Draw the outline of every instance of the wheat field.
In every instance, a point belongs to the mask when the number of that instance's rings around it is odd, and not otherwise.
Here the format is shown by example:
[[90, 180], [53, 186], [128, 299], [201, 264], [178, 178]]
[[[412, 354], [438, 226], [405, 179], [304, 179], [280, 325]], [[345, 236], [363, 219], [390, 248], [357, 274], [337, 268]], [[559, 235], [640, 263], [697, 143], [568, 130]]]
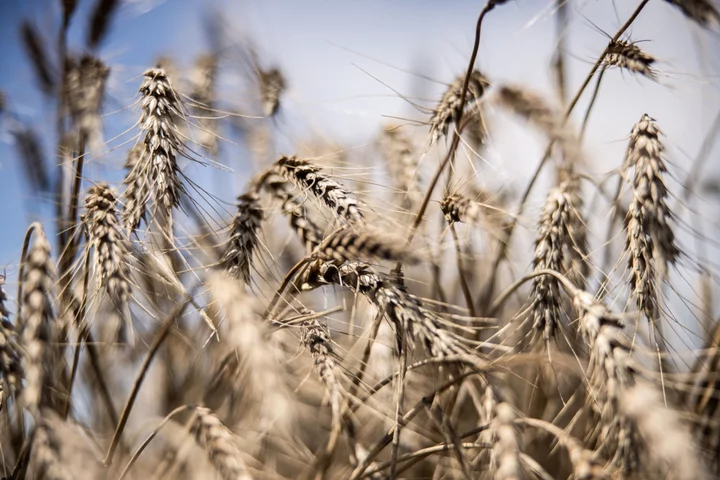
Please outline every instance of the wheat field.
[[[53, 212], [30, 221], [12, 264], [0, 280], [0, 476], [9, 479], [524, 479], [707, 479], [720, 477], [720, 321], [715, 297], [720, 281], [717, 180], [713, 180], [720, 115], [709, 125], [692, 118], [674, 119], [696, 125], [703, 141], [683, 158], [648, 102], [623, 129], [623, 157], [598, 159], [591, 111], [614, 101], [600, 86], [616, 77], [643, 89], [669, 89], [670, 77], [717, 86], [715, 76], [706, 72], [673, 72], [671, 62], [647, 52], [648, 43], [632, 38], [633, 25], [649, 5], [669, 11], [675, 25], [711, 39], [707, 51], [688, 53], [712, 60], [717, 56], [720, 13], [714, 0], [623, 0], [617, 31], [603, 32], [604, 49], [592, 53], [581, 80], [568, 81], [567, 23], [590, 2], [575, 0], [545, 0], [540, 19], [554, 30], [553, 93], [527, 82], [506, 81], [483, 63], [482, 52], [504, 41], [498, 14], [531, 0], [483, 0], [476, 2], [471, 47], [462, 53], [464, 69], [442, 81], [442, 95], [424, 100], [395, 91], [388, 97], [408, 103], [413, 117], [387, 116], [361, 149], [321, 135], [290, 142], [281, 138], [285, 102], [290, 102], [293, 80], [248, 37], [239, 42], [219, 11], [203, 19], [215, 46], [193, 59], [163, 57], [141, 68], [118, 66], [134, 97], [108, 101], [114, 60], [100, 51], [116, 21], [122, 0], [60, 1], [52, 39], [32, 17], [24, 20], [16, 32], [34, 74], [34, 93], [52, 107], [52, 120], [40, 130], [22, 121], [22, 105], [9, 95], [0, 95], [0, 121], [9, 133], [29, 189]], [[542, 158], [527, 160], [528, 182], [497, 182], [487, 159], [495, 156], [497, 137], [537, 142]], [[226, 99], [227, 87], [243, 84], [248, 92], [240, 103]], [[68, 32], [79, 23], [86, 28], [80, 43]]]

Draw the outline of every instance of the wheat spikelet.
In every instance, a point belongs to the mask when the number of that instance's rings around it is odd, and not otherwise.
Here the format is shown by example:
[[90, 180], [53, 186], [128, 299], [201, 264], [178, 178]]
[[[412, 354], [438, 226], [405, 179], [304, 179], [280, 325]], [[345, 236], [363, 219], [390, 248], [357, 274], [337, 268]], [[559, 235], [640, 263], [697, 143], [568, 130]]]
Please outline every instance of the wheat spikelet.
[[675, 241], [675, 236], [668, 222], [673, 216], [666, 204], [668, 193], [662, 178], [667, 170], [662, 157], [664, 148], [659, 139], [660, 131], [652, 118], [645, 114], [632, 130], [624, 167], [626, 172], [634, 167], [634, 174], [632, 180], [633, 196], [626, 219], [627, 236], [626, 249], [630, 255], [629, 265], [631, 287], [638, 306], [650, 320], [656, 320], [658, 313], [656, 281], [667, 278], [668, 264], [674, 264], [679, 254]]
[[519, 86], [504, 85], [497, 88], [494, 98], [497, 104], [523, 118], [536, 128], [542, 132], [552, 140], [558, 142], [563, 154], [566, 164], [578, 164], [581, 157], [580, 145], [576, 137], [569, 128], [565, 126], [562, 114], [548, 104], [544, 98], [539, 94]]
[[195, 411], [195, 421], [192, 427], [198, 442], [207, 452], [209, 458], [224, 480], [252, 480], [250, 473], [242, 459], [233, 434], [223, 424], [208, 408], [198, 407]]
[[381, 236], [378, 232], [368, 229], [356, 230], [349, 227], [343, 227], [335, 231], [326, 237], [313, 253], [314, 257], [327, 261], [333, 260], [340, 263], [347, 261], [366, 259], [374, 259], [400, 261], [411, 264], [418, 261], [419, 257], [405, 247], [402, 239]]
[[640, 383], [627, 390], [621, 398], [620, 407], [622, 412], [636, 427], [647, 446], [647, 452], [655, 463], [666, 466], [668, 478], [683, 480], [700, 479], [709, 478], [701, 460], [696, 453], [695, 445], [688, 430], [677, 413], [665, 407], [661, 395], [657, 390], [646, 383]]
[[311, 251], [321, 243], [324, 236], [321, 228], [307, 216], [303, 202], [296, 194], [293, 184], [287, 182], [277, 175], [271, 175], [262, 182], [262, 187], [275, 199], [281, 203], [283, 212], [289, 219], [290, 225], [304, 245], [307, 251]]
[[480, 189], [475, 189], [475, 195], [471, 197], [458, 192], [451, 194], [446, 194], [440, 204], [441, 209], [447, 221], [451, 223], [459, 222], [474, 225], [482, 223], [488, 228], [502, 228], [505, 221], [501, 212], [501, 206], [502, 198], [498, 199], [494, 199], [490, 193]]
[[[535, 271], [550, 269], [564, 274], [568, 252], [574, 249], [571, 233], [571, 219], [574, 215], [572, 203], [573, 199], [568, 190], [568, 182], [563, 182], [560, 186], [552, 190], [548, 195], [538, 226], [538, 232], [536, 237], [533, 264]], [[563, 315], [561, 294], [559, 281], [555, 277], [548, 275], [542, 275], [533, 280], [531, 299], [531, 310], [533, 318], [533, 327], [537, 333], [542, 332], [545, 342], [553, 338], [557, 327]]]
[[609, 452], [613, 463], [624, 471], [629, 472], [637, 469], [640, 446], [635, 429], [630, 421], [619, 410], [619, 406], [627, 389], [635, 385], [639, 365], [632, 355], [631, 344], [622, 331], [622, 325], [601, 302], [595, 300], [588, 292], [577, 291], [574, 296], [573, 301], [579, 314], [579, 330], [591, 348], [589, 364], [587, 370], [588, 384], [588, 400], [599, 421], [590, 434], [590, 443], [598, 445], [601, 450]]
[[706, 28], [720, 26], [720, 13], [717, 8], [712, 2], [712, 0], [665, 0], [670, 4], [675, 6], [682, 11], [683, 14], [691, 20]]
[[34, 70], [42, 91], [48, 95], [52, 94], [56, 92], [56, 75], [54, 70], [39, 34], [33, 25], [26, 21], [21, 24], [21, 37], [25, 48], [33, 66]]
[[35, 130], [29, 126], [25, 125], [16, 125], [12, 132], [17, 152], [21, 159], [25, 175], [32, 187], [39, 192], [49, 192], [51, 184], [50, 179], [50, 175], [45, 165], [43, 150], [42, 145]]
[[[504, 402], [498, 403], [492, 402], [492, 415], [490, 426], [493, 436], [491, 463], [494, 473], [493, 478], [497, 480], [519, 480], [524, 478], [519, 457], [520, 451], [518, 437], [514, 423], [517, 416], [512, 406]], [[490, 389], [490, 386], [486, 390], [486, 397]]]
[[304, 160], [300, 160], [295, 157], [287, 157], [283, 156], [274, 164], [274, 171], [288, 181], [293, 183], [301, 189], [310, 191], [323, 203], [331, 209], [340, 218], [350, 223], [363, 223], [364, 219], [355, 196], [342, 185], [322, 172], [321, 168]]
[[0, 279], [0, 371], [5, 384], [8, 388], [8, 394], [13, 395], [22, 388], [22, 380], [23, 376], [22, 365], [22, 353], [18, 341], [17, 334], [13, 325], [9, 320], [9, 313], [5, 305], [7, 298], [4, 288], [5, 276], [1, 274]]
[[[181, 145], [174, 118], [182, 115], [179, 101], [164, 70], [156, 68], [147, 70], [144, 74], [144, 80], [139, 90], [142, 96], [141, 103], [142, 111], [141, 128], [145, 133], [142, 151], [134, 166], [128, 173], [123, 183], [127, 186], [123, 196], [125, 207], [122, 221], [130, 233], [134, 231], [145, 214], [147, 207], [146, 202], [150, 197], [154, 202], [156, 211], [159, 210], [168, 221], [168, 227], [172, 232], [172, 209], [179, 205], [179, 195], [184, 192], [179, 176], [180, 172], [175, 158]], [[144, 182], [150, 182], [149, 187]]]
[[75, 478], [64, 463], [61, 453], [61, 444], [63, 439], [58, 437], [52, 426], [51, 422], [44, 418], [41, 418], [34, 431], [34, 438], [31, 461], [34, 467], [35, 478], [40, 478], [48, 480], [70, 480]]
[[132, 232], [139, 226], [140, 222], [144, 219], [146, 210], [143, 206], [150, 198], [150, 186], [148, 167], [146, 162], [140, 163], [144, 148], [143, 143], [137, 143], [129, 150], [125, 165], [127, 172], [126, 176], [123, 182], [126, 188], [123, 194], [124, 207], [122, 213], [122, 222], [123, 226], [128, 232]]
[[271, 68], [270, 70], [258, 70], [258, 76], [260, 91], [260, 96], [263, 113], [268, 117], [274, 116], [278, 111], [280, 104], [280, 97], [286, 88], [285, 78], [279, 70], [275, 68]]
[[[54, 317], [51, 300], [54, 282], [55, 272], [51, 257], [51, 249], [43, 230], [39, 225], [34, 230], [35, 234], [33, 243], [27, 254], [22, 278], [21, 319], [21, 342], [24, 352], [24, 368], [27, 383], [23, 393], [25, 405], [36, 416], [43, 400], [46, 383], [53, 382], [54, 378], [46, 378], [47, 363], [53, 357], [50, 343], [54, 341]], [[49, 368], [47, 372], [53, 372], [55, 368]]]
[[[434, 145], [440, 137], [447, 135], [448, 130], [451, 124], [455, 123], [459, 113], [460, 106], [462, 102], [462, 91], [465, 80], [465, 73], [461, 76], [457, 77], [444, 93], [430, 120], [430, 146]], [[486, 78], [477, 70], [473, 70], [470, 76], [466, 95], [468, 99], [465, 104], [465, 108], [471, 107], [473, 99], [477, 103], [482, 97], [486, 88], [489, 84]]]
[[[314, 366], [329, 395], [333, 421], [334, 426], [341, 421], [341, 408], [343, 401], [343, 389], [338, 379], [339, 373], [330, 339], [330, 335], [329, 330], [316, 319], [303, 323], [302, 330], [302, 342], [305, 347], [310, 353], [314, 361]], [[312, 312], [304, 310], [303, 314], [311, 314]]]
[[237, 376], [233, 381], [234, 385], [248, 401], [242, 404], [246, 407], [243, 413], [247, 415], [248, 410], [258, 409], [259, 413], [253, 418], [258, 424], [261, 431], [273, 430], [279, 433], [289, 433], [294, 421], [295, 409], [285, 376], [283, 354], [278, 344], [268, 335], [267, 324], [258, 313], [258, 302], [245, 294], [241, 283], [226, 275], [213, 275], [207, 283], [213, 296], [217, 301], [217, 308], [224, 317], [227, 333], [225, 337], [231, 350], [228, 356], [238, 364]]
[[70, 114], [73, 119], [82, 138], [87, 140], [93, 151], [99, 151], [102, 145], [100, 110], [104, 95], [106, 81], [110, 71], [108, 67], [99, 59], [89, 54], [84, 54], [78, 59], [69, 56], [66, 66], [66, 79], [65, 83], [66, 97]]
[[379, 140], [380, 150], [386, 161], [391, 178], [402, 199], [402, 207], [410, 211], [414, 211], [421, 199], [420, 180], [418, 173], [418, 167], [412, 142], [409, 136], [395, 126], [388, 126], [382, 130]]
[[118, 0], [97, 0], [90, 19], [90, 24], [87, 32], [86, 43], [92, 48], [97, 48], [107, 34], [109, 29], [110, 22], [115, 11], [121, 2]]
[[459, 356], [471, 363], [477, 359], [477, 364], [481, 363], [479, 358], [469, 353], [468, 349], [454, 336], [442, 326], [440, 321], [434, 313], [426, 309], [418, 298], [408, 293], [404, 287], [377, 273], [368, 265], [357, 262], [345, 263], [338, 266], [318, 260], [311, 265], [296, 282], [300, 290], [310, 290], [333, 284], [343, 286], [363, 295], [385, 315], [395, 329], [398, 350], [402, 344], [401, 337], [406, 334], [423, 343], [433, 357]]
[[565, 194], [568, 203], [567, 220], [567, 237], [568, 243], [563, 267], [566, 274], [576, 287], [584, 289], [590, 274], [590, 266], [588, 262], [589, 250], [587, 224], [582, 212], [584, 204], [579, 181], [577, 176], [572, 175], [560, 185]]
[[607, 53], [604, 59], [605, 65], [626, 69], [631, 72], [640, 74], [648, 78], [654, 79], [658, 76], [652, 65], [657, 61], [654, 57], [644, 52], [634, 43], [628, 42], [621, 40], [617, 40], [608, 45]]
[[221, 262], [227, 273], [235, 278], [242, 279], [248, 286], [250, 282], [250, 271], [253, 253], [259, 241], [258, 230], [261, 226], [263, 215], [258, 196], [255, 192], [239, 196], [237, 202], [237, 213], [233, 219], [226, 249]]
[[[199, 104], [195, 110], [200, 117], [208, 117], [208, 111], [213, 108], [215, 101], [215, 93], [217, 77], [217, 59], [215, 55], [201, 55], [197, 59], [191, 72], [192, 96], [193, 100]], [[201, 128], [197, 142], [209, 151], [212, 156], [218, 153], [218, 141], [215, 132], [217, 122], [211, 118], [199, 118], [198, 122]]]
[[85, 201], [86, 213], [81, 217], [89, 238], [88, 248], [95, 248], [96, 264], [100, 272], [99, 279], [100, 287], [105, 289], [115, 307], [124, 313], [131, 293], [129, 259], [129, 248], [121, 232], [117, 216], [116, 206], [117, 198], [107, 184], [101, 183], [93, 186], [89, 189]]

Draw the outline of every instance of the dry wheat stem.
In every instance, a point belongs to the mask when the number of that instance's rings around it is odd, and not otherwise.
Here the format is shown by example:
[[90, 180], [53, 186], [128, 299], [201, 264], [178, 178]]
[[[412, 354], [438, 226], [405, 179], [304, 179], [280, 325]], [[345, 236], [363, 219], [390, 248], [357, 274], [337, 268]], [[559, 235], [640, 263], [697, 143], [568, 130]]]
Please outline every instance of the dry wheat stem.
[[178, 303], [163, 321], [157, 332], [145, 358], [136, 375], [136, 377], [126, 402], [112, 438], [110, 445], [102, 463], [107, 467], [111, 465], [115, 451], [134, 404], [136, 398], [152, 360], [163, 342], [167, 337], [176, 320], [181, 316], [189, 304], [192, 297], [192, 293], [186, 295], [186, 298]]

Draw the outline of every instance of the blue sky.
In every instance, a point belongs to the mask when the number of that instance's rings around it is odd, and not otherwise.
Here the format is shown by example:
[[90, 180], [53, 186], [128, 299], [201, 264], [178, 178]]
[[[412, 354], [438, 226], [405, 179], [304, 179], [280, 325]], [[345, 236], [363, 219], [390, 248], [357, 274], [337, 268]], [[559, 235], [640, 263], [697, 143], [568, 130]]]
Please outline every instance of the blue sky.
[[[291, 85], [278, 126], [290, 146], [311, 132], [320, 132], [350, 147], [368, 144], [387, 114], [426, 120], [391, 90], [410, 95], [418, 91], [429, 99], [439, 98], [446, 84], [465, 69], [472, 43], [475, 19], [482, 1], [474, 0], [217, 0], [129, 0], [121, 7], [99, 55], [113, 68], [105, 112], [117, 111], [132, 104], [140, 75], [161, 53], [176, 57], [181, 66], [189, 66], [196, 55], [208, 47], [200, 21], [210, 8], [221, 8], [227, 21], [252, 38], [268, 62], [281, 66]], [[693, 26], [665, 2], [653, 0], [630, 29], [633, 40], [647, 40], [641, 47], [662, 60], [660, 85], [614, 71], [606, 74], [598, 107], [592, 116], [586, 145], [595, 171], [608, 172], [620, 163], [629, 130], [645, 111], [657, 119], [667, 135], [671, 159], [681, 169], [687, 169], [719, 107], [720, 39]], [[494, 80], [523, 83], [545, 92], [551, 92], [549, 65], [555, 42], [550, 0], [518, 0], [495, 10], [485, 24], [478, 66]], [[0, 0], [0, 87], [22, 118], [35, 126], [48, 141], [52, 141], [53, 107], [42, 99], [18, 40], [18, 25], [22, 18], [32, 18], [51, 43], [59, 12], [59, 0]], [[0, 212], [4, 233], [0, 238], [0, 266], [15, 268], [25, 227], [34, 219], [51, 213], [25, 185], [7, 130], [0, 133]], [[608, 39], [599, 29], [612, 34], [638, 4], [630, 0], [576, 0], [568, 38], [570, 92], [575, 90]], [[503, 178], [521, 184], [540, 154], [541, 143], [532, 137], [519, 141], [514, 135], [497, 132], [493, 170]], [[81, 0], [70, 35], [72, 45], [81, 48], [88, 11], [94, 0]], [[130, 127], [134, 112], [122, 111], [105, 118], [110, 131]], [[108, 153], [97, 172], [120, 171], [125, 151]], [[409, 72], [418, 72], [438, 80], [430, 83]], [[718, 172], [718, 162], [714, 160], [707, 171]], [[45, 148], [48, 163], [52, 162], [52, 148]]]

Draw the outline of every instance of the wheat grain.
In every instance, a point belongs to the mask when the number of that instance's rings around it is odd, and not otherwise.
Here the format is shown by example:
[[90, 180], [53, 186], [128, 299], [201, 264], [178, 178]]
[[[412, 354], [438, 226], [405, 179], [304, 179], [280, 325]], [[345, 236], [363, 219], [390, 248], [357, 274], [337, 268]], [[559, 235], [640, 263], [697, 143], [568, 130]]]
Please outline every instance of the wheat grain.
[[237, 207], [237, 212], [232, 222], [229, 239], [221, 263], [228, 274], [235, 278], [242, 279], [246, 284], [250, 284], [250, 271], [252, 264], [253, 253], [259, 241], [258, 232], [263, 220], [263, 214], [257, 194], [250, 193], [238, 196]]
[[315, 250], [313, 256], [325, 261], [333, 260], [340, 263], [347, 261], [374, 259], [401, 261], [410, 264], [418, 262], [420, 258], [402, 245], [402, 240], [382, 235], [375, 231], [368, 229], [358, 230], [348, 227], [343, 227], [328, 235]]
[[240, 453], [232, 434], [212, 412], [206, 408], [200, 407], [195, 409], [196, 419], [192, 427], [198, 442], [207, 452], [209, 458], [224, 480], [252, 480], [252, 476], [241, 458]]
[[420, 177], [418, 173], [418, 167], [411, 138], [407, 135], [397, 126], [387, 126], [382, 130], [379, 140], [380, 150], [386, 161], [390, 175], [402, 201], [402, 207], [410, 211], [415, 210], [421, 199], [420, 182]]
[[24, 370], [27, 382], [23, 393], [24, 403], [35, 416], [39, 408], [48, 401], [46, 387], [55, 380], [46, 373], [54, 373], [54, 368], [48, 368], [48, 361], [52, 365], [53, 358], [54, 324], [54, 315], [52, 307], [52, 296], [55, 274], [55, 270], [51, 260], [51, 249], [41, 225], [34, 225], [34, 242], [28, 251], [22, 278], [21, 319], [21, 343], [23, 350]]
[[[302, 325], [302, 342], [305, 347], [310, 353], [314, 361], [314, 365], [317, 372], [329, 394], [333, 420], [335, 426], [341, 422], [341, 409], [344, 393], [338, 377], [340, 373], [336, 364], [330, 338], [329, 330], [317, 320], [312, 320]], [[304, 314], [310, 314], [313, 312], [305, 311]]]
[[628, 42], [621, 40], [610, 42], [604, 61], [606, 66], [613, 66], [625, 69], [633, 73], [638, 73], [648, 78], [654, 79], [658, 76], [652, 65], [657, 61], [654, 57], [644, 52], [634, 43]]
[[632, 180], [633, 196], [626, 219], [627, 238], [626, 249], [629, 253], [630, 283], [638, 306], [651, 321], [657, 319], [658, 311], [657, 282], [667, 278], [668, 265], [674, 264], [680, 252], [675, 244], [675, 237], [669, 223], [673, 216], [666, 203], [668, 193], [662, 177], [667, 170], [662, 157], [664, 148], [659, 139], [660, 131], [652, 118], [645, 114], [633, 128], [631, 135], [624, 167], [626, 173], [634, 167], [634, 174]]
[[[456, 121], [462, 101], [462, 91], [465, 80], [465, 74], [456, 78], [444, 93], [430, 120], [430, 138], [429, 142], [430, 146], [434, 145], [441, 137], [447, 135], [448, 130]], [[467, 91], [470, 101], [479, 102], [489, 84], [486, 78], [477, 70], [473, 70], [469, 77]], [[471, 102], [467, 102], [465, 106], [467, 108], [471, 107]]]
[[144, 80], [140, 88], [142, 113], [141, 128], [145, 133], [142, 152], [134, 166], [128, 173], [123, 183], [127, 186], [123, 196], [125, 207], [122, 221], [130, 233], [134, 232], [147, 209], [147, 201], [152, 198], [157, 212], [167, 219], [168, 227], [172, 229], [172, 209], [178, 206], [180, 195], [184, 190], [179, 177], [180, 173], [176, 157], [181, 146], [174, 118], [182, 116], [181, 108], [176, 94], [164, 70], [158, 68], [147, 70], [144, 74]]
[[14, 326], [9, 320], [9, 312], [6, 307], [7, 296], [3, 287], [5, 282], [5, 277], [3, 274], [0, 278], [0, 370], [4, 383], [7, 387], [7, 393], [11, 396], [19, 392], [22, 387], [23, 372], [22, 367], [22, 352], [18, 342], [18, 336]]
[[64, 86], [66, 91], [65, 96], [71, 117], [76, 125], [82, 141], [87, 141], [94, 152], [99, 152], [102, 146], [102, 137], [101, 133], [102, 125], [100, 113], [105, 90], [105, 86], [110, 70], [101, 60], [89, 54], [85, 54], [77, 58], [69, 57], [65, 65], [66, 75]]
[[331, 209], [340, 218], [350, 223], [364, 223], [364, 217], [358, 206], [358, 202], [353, 194], [342, 185], [325, 174], [320, 167], [313, 165], [309, 162], [292, 157], [283, 156], [274, 164], [274, 170], [287, 181], [291, 182], [303, 190], [309, 190], [323, 203]]
[[712, 0], [664, 0], [679, 9], [686, 17], [704, 27], [717, 27], [720, 23], [720, 13], [715, 5], [713, 5]]
[[120, 228], [117, 216], [116, 205], [116, 196], [107, 184], [100, 183], [93, 186], [89, 189], [85, 201], [85, 207], [87, 211], [81, 218], [89, 238], [88, 248], [94, 248], [96, 257], [96, 264], [100, 273], [98, 277], [100, 287], [106, 291], [115, 307], [124, 313], [131, 294], [129, 248]]
[[324, 236], [321, 228], [311, 219], [308, 216], [302, 201], [297, 195], [292, 184], [287, 182], [277, 175], [270, 175], [262, 183], [262, 187], [272, 195], [272, 197], [281, 203], [283, 212], [289, 219], [291, 228], [295, 231], [297, 235], [307, 250], [311, 251], [320, 244]]
[[262, 108], [264, 114], [269, 117], [274, 116], [278, 111], [280, 104], [280, 98], [286, 88], [286, 81], [280, 70], [273, 68], [268, 70], [259, 70], [258, 75]]

